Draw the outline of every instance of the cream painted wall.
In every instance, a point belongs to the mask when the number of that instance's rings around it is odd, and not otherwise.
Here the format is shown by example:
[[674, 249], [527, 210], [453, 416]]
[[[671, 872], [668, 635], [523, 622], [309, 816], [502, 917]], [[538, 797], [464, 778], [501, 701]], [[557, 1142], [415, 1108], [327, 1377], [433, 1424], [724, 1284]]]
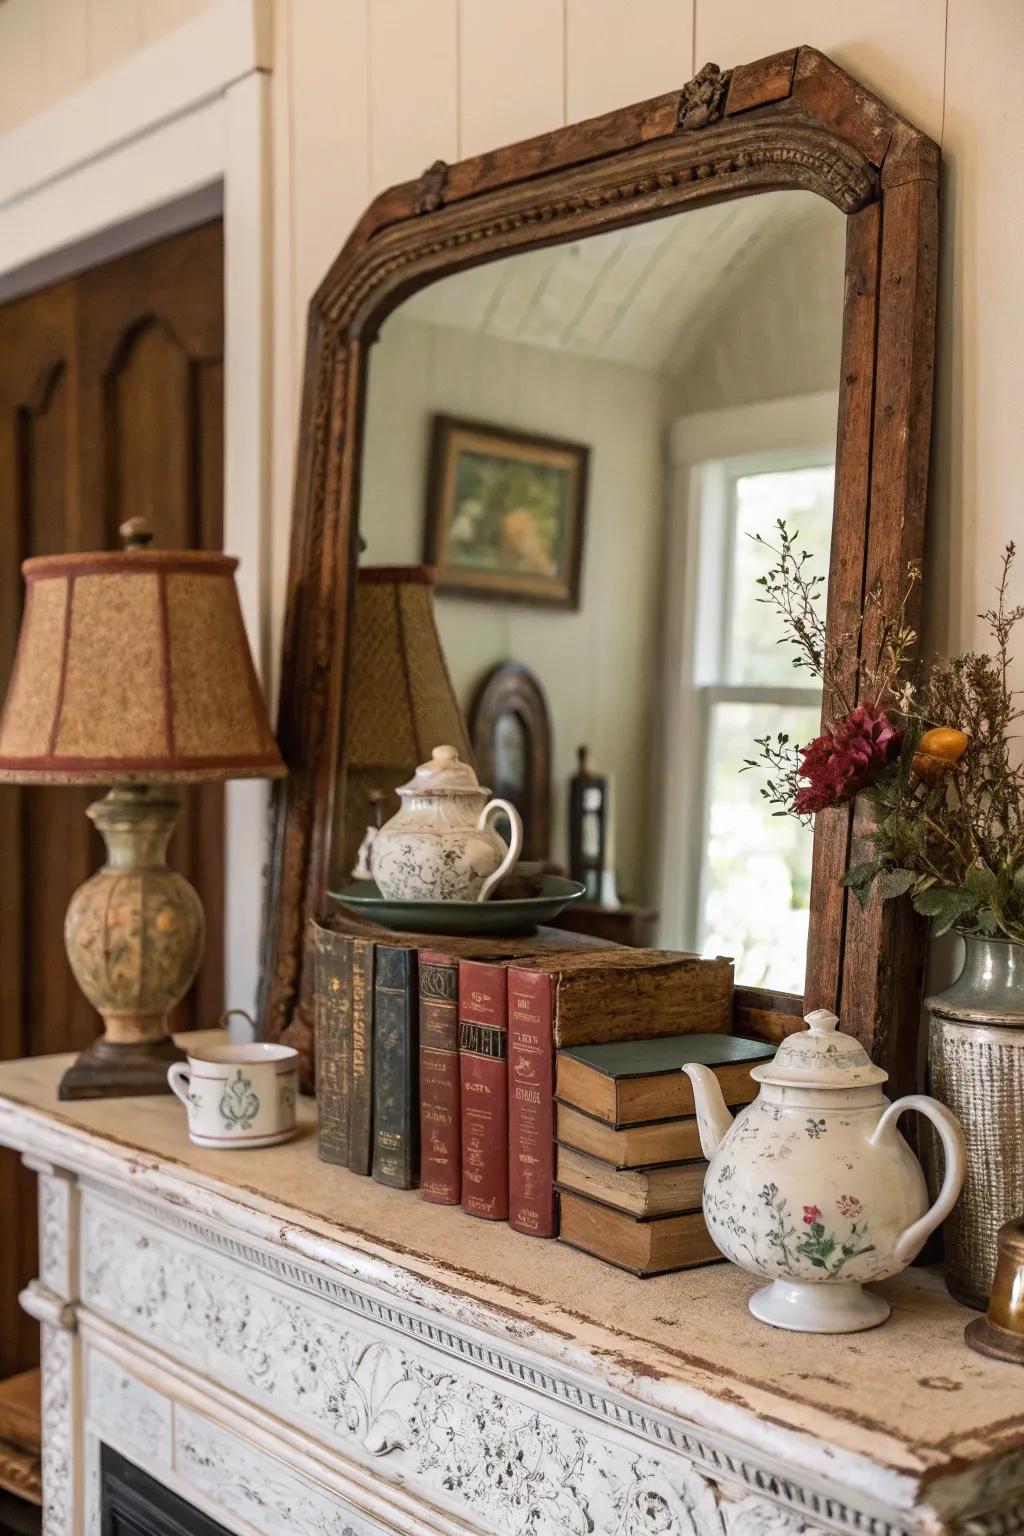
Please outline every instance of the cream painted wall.
[[566, 804], [577, 744], [590, 746], [594, 767], [612, 776], [616, 801], [616, 863], [623, 893], [649, 901], [650, 861], [645, 858], [656, 651], [659, 634], [658, 602], [663, 500], [663, 408], [661, 379], [609, 362], [400, 318], [400, 311], [383, 329], [371, 361], [360, 529], [367, 541], [366, 564], [417, 564], [422, 557], [424, 504], [431, 412], [439, 411], [589, 444], [591, 451], [580, 610], [571, 612], [437, 595], [436, 614], [458, 699], [467, 709], [477, 682], [495, 665], [510, 659], [531, 667], [547, 693], [553, 732], [553, 857], [567, 862]]
[[0, 7], [0, 134], [103, 73], [108, 68], [198, 14], [213, 0], [4, 0]]

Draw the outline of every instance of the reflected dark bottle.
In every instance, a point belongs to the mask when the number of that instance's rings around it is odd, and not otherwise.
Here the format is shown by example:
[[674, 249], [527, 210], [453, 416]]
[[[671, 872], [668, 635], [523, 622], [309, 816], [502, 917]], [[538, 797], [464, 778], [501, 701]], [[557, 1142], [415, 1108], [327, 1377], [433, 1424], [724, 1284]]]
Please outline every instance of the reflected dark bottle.
[[579, 746], [577, 750], [578, 769], [570, 781], [569, 832], [571, 878], [584, 886], [587, 900], [599, 901], [606, 840], [607, 783], [605, 776], [593, 772], [589, 766], [587, 746]]

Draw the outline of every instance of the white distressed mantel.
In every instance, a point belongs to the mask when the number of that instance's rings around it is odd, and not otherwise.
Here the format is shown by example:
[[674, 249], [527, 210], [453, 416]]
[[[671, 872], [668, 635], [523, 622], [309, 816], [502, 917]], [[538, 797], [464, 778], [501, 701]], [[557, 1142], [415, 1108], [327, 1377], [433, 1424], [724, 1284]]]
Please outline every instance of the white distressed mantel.
[[178, 1104], [170, 1098], [58, 1105], [54, 1094], [67, 1057], [0, 1065], [0, 1141], [19, 1149], [40, 1177], [40, 1274], [22, 1296], [43, 1334], [45, 1536], [91, 1536], [99, 1531], [99, 1446], [107, 1444], [233, 1531], [267, 1536], [358, 1536], [499, 1533], [503, 1536], [880, 1536], [912, 1531], [997, 1536], [1024, 1532], [1024, 1373], [971, 1355], [961, 1341], [966, 1312], [947, 1299], [937, 1276], [919, 1270], [888, 1284], [893, 1320], [871, 1334], [828, 1339], [777, 1334], [746, 1313], [747, 1279], [724, 1264], [642, 1283], [556, 1244], [538, 1242], [318, 1162], [311, 1105], [303, 1105], [303, 1133], [290, 1146], [236, 1154], [190, 1148]]

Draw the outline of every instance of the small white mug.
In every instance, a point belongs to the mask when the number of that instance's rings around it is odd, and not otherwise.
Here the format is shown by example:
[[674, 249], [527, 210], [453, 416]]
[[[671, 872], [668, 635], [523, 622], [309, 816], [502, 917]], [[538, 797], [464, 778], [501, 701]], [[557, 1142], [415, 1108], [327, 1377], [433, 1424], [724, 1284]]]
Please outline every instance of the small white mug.
[[200, 1146], [224, 1149], [256, 1148], [286, 1141], [295, 1133], [298, 1052], [290, 1046], [267, 1043], [213, 1045], [188, 1052], [188, 1062], [176, 1062], [168, 1068], [167, 1077], [171, 1089], [186, 1106], [190, 1141]]

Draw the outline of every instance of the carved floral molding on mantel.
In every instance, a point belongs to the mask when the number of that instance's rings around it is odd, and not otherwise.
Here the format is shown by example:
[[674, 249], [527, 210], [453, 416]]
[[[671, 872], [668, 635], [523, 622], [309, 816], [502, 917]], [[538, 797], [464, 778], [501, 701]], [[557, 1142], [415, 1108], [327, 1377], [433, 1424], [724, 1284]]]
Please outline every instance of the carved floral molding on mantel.
[[[377, 1336], [342, 1313], [332, 1313], [207, 1253], [201, 1254], [89, 1200], [84, 1213], [83, 1302], [157, 1348], [172, 1343], [177, 1358], [289, 1420], [326, 1431], [348, 1454], [376, 1460], [384, 1476], [418, 1489], [433, 1502], [467, 1512], [501, 1536], [717, 1536], [757, 1536], [763, 1532], [798, 1536], [824, 1527], [880, 1533], [893, 1527], [807, 1491], [799, 1508], [788, 1508], [738, 1482], [718, 1481], [669, 1448], [627, 1447], [558, 1418], [510, 1389], [500, 1390], [468, 1370], [448, 1369], [444, 1358]], [[816, 1504], [831, 1514], [820, 1526], [807, 1516]], [[782, 1498], [792, 1486], [781, 1476], [774, 1481]]]

